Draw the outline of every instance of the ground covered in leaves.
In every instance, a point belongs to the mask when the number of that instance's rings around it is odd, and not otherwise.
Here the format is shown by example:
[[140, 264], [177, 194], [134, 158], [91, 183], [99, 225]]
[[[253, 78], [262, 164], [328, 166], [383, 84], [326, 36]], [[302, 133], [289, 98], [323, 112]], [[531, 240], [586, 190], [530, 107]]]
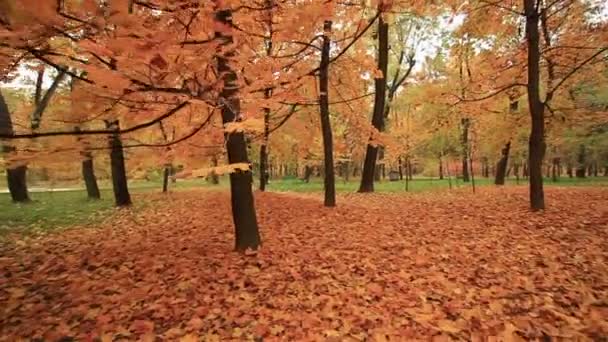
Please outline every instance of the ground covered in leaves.
[[547, 191], [548, 210], [544, 213], [530, 213], [527, 208], [527, 191], [522, 186], [502, 189], [482, 188], [474, 195], [468, 190], [410, 195], [345, 195], [336, 209], [323, 208], [316, 195], [256, 194], [256, 199], [264, 246], [257, 255], [242, 255], [232, 252], [233, 232], [227, 193], [193, 192], [173, 193], [165, 201], [158, 195], [157, 205], [138, 212], [118, 211], [113, 219], [94, 228], [78, 228], [41, 237], [7, 238], [0, 243], [0, 341], [14, 341], [20, 337], [53, 340], [185, 340], [293, 340], [379, 341], [388, 340], [473, 340], [516, 341], [556, 337], [560, 340], [602, 340], [608, 333], [608, 189], [554, 188]]

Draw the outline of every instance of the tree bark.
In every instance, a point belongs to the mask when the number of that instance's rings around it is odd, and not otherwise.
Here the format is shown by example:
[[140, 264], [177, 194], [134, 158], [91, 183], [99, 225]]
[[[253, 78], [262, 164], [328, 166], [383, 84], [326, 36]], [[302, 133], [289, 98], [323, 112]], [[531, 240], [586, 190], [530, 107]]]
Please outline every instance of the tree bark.
[[162, 192], [164, 193], [168, 192], [168, 188], [169, 178], [171, 171], [171, 166], [169, 165], [165, 165], [165, 166], [163, 169], [163, 177]]
[[312, 175], [313, 171], [313, 170], [309, 165], [305, 165], [304, 176], [303, 180], [307, 183], [309, 183], [311, 175]]
[[[26, 202], [30, 201], [28, 192], [26, 179], [27, 167], [26, 165], [12, 166], [9, 165], [6, 170], [7, 179], [7, 183], [11, 197], [14, 202]], [[14, 131], [10, 111], [1, 92], [0, 93], [0, 133], [13, 135]], [[2, 151], [6, 154], [10, 154], [16, 151], [12, 145], [3, 145]]]
[[[232, 26], [232, 10], [218, 7], [224, 2], [216, 0], [217, 9], [215, 15], [218, 26], [225, 29], [215, 31], [215, 36], [220, 42], [217, 55], [217, 64], [218, 72], [222, 79], [223, 83], [219, 96], [222, 107], [222, 124], [241, 121], [240, 104], [238, 93], [237, 75], [229, 64], [229, 59], [235, 56], [232, 34], [230, 30]], [[252, 188], [253, 179], [251, 170], [241, 171], [230, 173], [232, 215], [235, 226], [235, 248], [238, 252], [250, 249], [257, 250], [261, 243], [254, 203]], [[245, 163], [250, 164], [247, 153], [247, 143], [243, 132], [234, 132], [225, 134], [228, 163]]]
[[332, 27], [332, 21], [325, 21], [323, 29], [323, 41], [321, 53], [321, 59], [319, 75], [319, 95], [321, 125], [323, 140], [324, 162], [324, 205], [327, 207], [332, 207], [336, 205], [335, 190], [335, 180], [333, 154], [333, 139], [331, 127], [329, 108], [329, 98], [328, 94], [329, 88], [329, 76], [330, 38]]
[[462, 174], [463, 182], [470, 182], [469, 169], [469, 162], [468, 158], [469, 154], [469, 142], [468, 135], [470, 123], [470, 118], [461, 118], [461, 128], [462, 130], [461, 141], [463, 153], [462, 154]]
[[498, 163], [497, 162], [496, 170], [495, 185], [505, 185], [505, 179], [507, 168], [511, 142], [510, 141], [506, 143], [501, 152], [501, 157]]
[[443, 164], [441, 154], [438, 159], [439, 169], [439, 179], [442, 180], [444, 179]]
[[[375, 95], [373, 112], [372, 117], [372, 126], [381, 132], [384, 131], [384, 114], [386, 99], [386, 92], [387, 84], [386, 79], [388, 64], [388, 34], [389, 28], [388, 23], [385, 23], [381, 15], [378, 20], [378, 53], [377, 66], [382, 75], [377, 75], [375, 79]], [[378, 154], [378, 147], [368, 142], [359, 192], [374, 192], [374, 174], [376, 170], [376, 165]]]
[[576, 169], [575, 174], [577, 178], [585, 178], [586, 176], [586, 148], [584, 144], [579, 145], [579, 152], [577, 158], [577, 165]]
[[398, 159], [398, 165], [399, 179], [402, 180], [403, 180], [403, 164], [401, 156], [399, 156]]
[[88, 199], [95, 200], [100, 199], [100, 192], [98, 186], [96, 177], [94, 171], [94, 166], [92, 154], [89, 152], [84, 152], [83, 154], [84, 160], [83, 158], [81, 167], [82, 171], [82, 176], [84, 181]]
[[[128, 206], [132, 204], [129, 192], [124, 157], [124, 152], [121, 138], [118, 133], [114, 133], [109, 138], [111, 169], [112, 181], [116, 207], [117, 206]], [[116, 121], [106, 123], [108, 128], [118, 131], [119, 129], [119, 123], [116, 119]]]
[[557, 182], [559, 179], [561, 165], [560, 164], [560, 158], [558, 157], [554, 157], [552, 160], [552, 178], [553, 182]]
[[528, 76], [527, 87], [529, 111], [531, 116], [531, 131], [529, 139], [529, 171], [529, 190], [530, 206], [533, 211], [541, 210], [545, 208], [545, 203], [543, 186], [542, 167], [546, 147], [545, 140], [544, 106], [540, 96], [540, 62], [541, 56], [539, 36], [539, 11], [537, 7], [538, 1], [532, 0], [524, 0], [524, 7], [526, 19], [526, 38], [528, 47], [527, 52]]

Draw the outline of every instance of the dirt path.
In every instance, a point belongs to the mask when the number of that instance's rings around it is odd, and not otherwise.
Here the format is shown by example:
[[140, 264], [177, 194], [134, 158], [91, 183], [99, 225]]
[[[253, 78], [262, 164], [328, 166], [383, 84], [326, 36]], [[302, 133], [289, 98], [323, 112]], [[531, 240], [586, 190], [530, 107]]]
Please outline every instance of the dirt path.
[[135, 213], [120, 211], [112, 221], [95, 228], [76, 229], [35, 239], [7, 241], [0, 248], [0, 340], [12, 341], [19, 337], [44, 337], [49, 341], [68, 336], [81, 340], [101, 335], [102, 339], [131, 340], [139, 338], [170, 340], [244, 340], [262, 337], [266, 340], [405, 340], [430, 338], [464, 340], [494, 336], [506, 341], [528, 340], [545, 336], [589, 340], [608, 335], [608, 189], [557, 188], [548, 190], [549, 210], [543, 214], [528, 212], [525, 188], [482, 189], [475, 195], [462, 191], [402, 196], [349, 194], [340, 198], [338, 208], [327, 209], [313, 196], [295, 196], [288, 194], [256, 194], [256, 199], [264, 246], [258, 256], [244, 256], [231, 252], [233, 231], [227, 193], [193, 192], [174, 193], [170, 201], [159, 201], [157, 209]]

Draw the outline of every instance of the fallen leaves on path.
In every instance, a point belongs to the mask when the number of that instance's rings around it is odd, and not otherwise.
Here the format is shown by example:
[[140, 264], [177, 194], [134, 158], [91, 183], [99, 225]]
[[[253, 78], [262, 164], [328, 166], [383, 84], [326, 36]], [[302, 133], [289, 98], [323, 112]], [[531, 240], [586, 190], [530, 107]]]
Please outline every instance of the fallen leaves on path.
[[114, 219], [95, 228], [80, 228], [36, 238], [6, 240], [0, 246], [0, 341], [39, 337], [49, 342], [68, 337], [83, 341], [154, 340], [196, 341], [253, 340], [399, 341], [416, 339], [465, 340], [524, 341], [534, 339], [596, 340], [608, 334], [608, 189], [548, 189], [549, 210], [544, 213], [529, 213], [524, 187], [500, 189], [482, 188], [474, 195], [463, 190], [412, 195], [349, 194], [340, 199], [338, 208], [326, 209], [317, 198], [267, 193], [255, 195], [264, 245], [260, 252], [249, 256], [233, 253], [233, 231], [227, 193], [191, 192], [155, 196], [156, 206], [137, 213], [122, 210]]

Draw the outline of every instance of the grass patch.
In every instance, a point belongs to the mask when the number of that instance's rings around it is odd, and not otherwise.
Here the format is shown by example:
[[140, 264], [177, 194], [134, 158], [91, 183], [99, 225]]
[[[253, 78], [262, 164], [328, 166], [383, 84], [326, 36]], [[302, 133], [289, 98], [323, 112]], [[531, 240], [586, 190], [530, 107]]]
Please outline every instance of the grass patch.
[[[454, 188], [472, 186], [470, 182], [464, 182], [460, 179], [444, 179], [415, 177], [406, 184], [406, 180], [393, 182], [386, 180], [374, 183], [375, 191], [380, 192], [419, 192], [445, 189], [449, 189], [450, 185]], [[316, 192], [323, 192], [323, 180], [319, 178], [313, 178], [307, 183], [299, 179], [292, 178], [288, 179], [270, 181], [268, 188], [271, 191]], [[560, 178], [557, 182], [553, 182], [549, 177], [543, 181], [546, 186], [608, 186], [608, 177], [590, 177], [582, 179], [572, 178]], [[357, 192], [360, 183], [359, 179], [350, 180], [347, 182], [338, 178], [336, 181], [336, 191], [341, 192]], [[487, 186], [494, 185], [494, 180], [491, 178], [475, 178], [475, 186]], [[506, 180], [506, 185], [523, 185], [527, 184], [527, 180], [521, 178], [518, 182], [515, 178], [510, 178]]]
[[9, 194], [0, 194], [0, 235], [17, 231], [25, 233], [32, 233], [45, 232], [55, 229], [74, 225], [95, 223], [102, 219], [105, 213], [113, 208], [113, 197], [111, 191], [106, 190], [102, 191], [102, 200], [88, 200], [85, 191], [75, 190], [77, 191], [45, 192], [34, 192], [30, 193], [31, 202], [22, 204], [13, 203]]

